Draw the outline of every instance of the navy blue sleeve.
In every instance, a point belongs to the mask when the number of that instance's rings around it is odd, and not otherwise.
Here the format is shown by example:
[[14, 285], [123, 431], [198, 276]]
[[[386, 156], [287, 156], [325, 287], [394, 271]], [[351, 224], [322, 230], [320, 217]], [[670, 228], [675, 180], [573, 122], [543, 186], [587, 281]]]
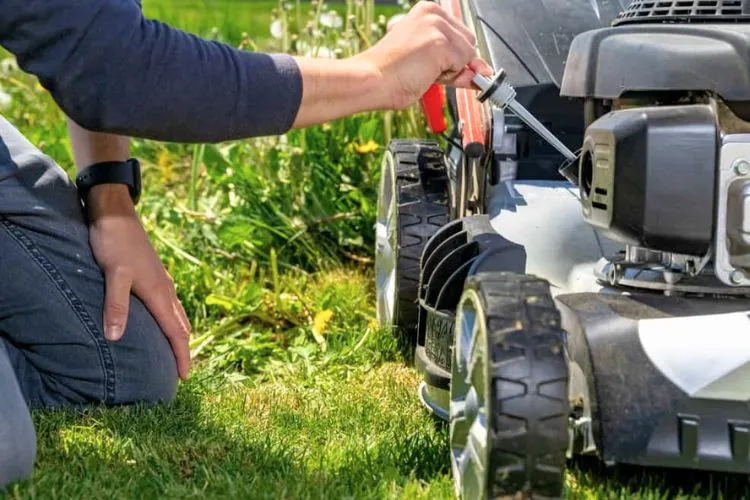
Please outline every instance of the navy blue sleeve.
[[302, 96], [302, 78], [293, 57], [283, 54], [266, 54], [241, 51], [227, 45], [206, 40], [144, 17], [136, 0], [0, 0], [0, 44], [15, 55], [22, 69], [36, 76], [67, 115], [84, 128], [131, 136], [178, 142], [211, 142], [284, 133], [291, 127], [297, 114]]

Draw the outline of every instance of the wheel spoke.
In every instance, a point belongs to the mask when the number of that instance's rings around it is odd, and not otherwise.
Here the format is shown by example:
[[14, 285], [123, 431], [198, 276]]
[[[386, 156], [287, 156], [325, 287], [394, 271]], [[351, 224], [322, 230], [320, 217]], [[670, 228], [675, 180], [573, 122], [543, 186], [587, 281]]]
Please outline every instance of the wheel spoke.
[[483, 478], [477, 474], [480, 473], [479, 469], [475, 466], [472, 453], [466, 452], [462, 455], [459, 466], [461, 493], [461, 498], [470, 499], [475, 499], [482, 498], [481, 494], [482, 490]]
[[474, 421], [469, 431], [468, 437], [467, 448], [473, 453], [475, 465], [483, 471], [486, 470], [486, 459], [488, 434], [486, 422], [486, 416], [483, 410], [482, 410]]
[[[486, 388], [486, 365], [485, 348], [483, 344], [484, 335], [479, 335], [478, 329], [479, 327], [478, 322], [475, 322], [475, 333], [474, 337], [475, 341], [472, 345], [472, 351], [470, 357], [471, 360], [468, 369], [468, 374], [469, 384], [475, 389], [479, 404], [482, 408], [485, 404]], [[482, 338], [482, 343], [476, 340]]]
[[464, 310], [462, 315], [461, 330], [459, 338], [459, 346], [457, 358], [461, 372], [464, 376], [468, 373], [467, 369], [469, 363], [470, 349], [473, 342], [473, 334], [476, 320], [476, 316], [472, 310]]

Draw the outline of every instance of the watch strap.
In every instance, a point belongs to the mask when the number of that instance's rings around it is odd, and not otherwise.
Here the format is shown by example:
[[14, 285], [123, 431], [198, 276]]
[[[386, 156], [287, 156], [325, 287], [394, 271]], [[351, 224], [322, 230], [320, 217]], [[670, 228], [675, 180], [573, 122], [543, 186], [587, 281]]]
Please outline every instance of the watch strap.
[[80, 198], [85, 202], [89, 191], [93, 186], [104, 184], [124, 184], [128, 186], [131, 198], [136, 205], [140, 196], [141, 188], [140, 165], [137, 159], [132, 158], [124, 162], [116, 161], [103, 162], [97, 163], [85, 168], [78, 173], [76, 177], [76, 183], [79, 193]]

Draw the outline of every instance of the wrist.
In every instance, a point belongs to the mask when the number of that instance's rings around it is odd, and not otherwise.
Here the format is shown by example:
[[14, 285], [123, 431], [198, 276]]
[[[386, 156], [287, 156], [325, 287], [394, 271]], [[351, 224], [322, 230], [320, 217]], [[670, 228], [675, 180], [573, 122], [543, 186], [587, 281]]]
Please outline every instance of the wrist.
[[92, 220], [105, 216], [114, 215], [135, 215], [135, 207], [128, 186], [121, 184], [101, 184], [92, 187], [87, 194], [85, 202], [87, 211], [89, 216]]
[[353, 75], [357, 82], [358, 91], [360, 92], [362, 108], [360, 111], [375, 111], [387, 109], [391, 109], [393, 105], [389, 86], [386, 76], [384, 72], [374, 59], [368, 52], [364, 52], [344, 61], [350, 65], [348, 72]]

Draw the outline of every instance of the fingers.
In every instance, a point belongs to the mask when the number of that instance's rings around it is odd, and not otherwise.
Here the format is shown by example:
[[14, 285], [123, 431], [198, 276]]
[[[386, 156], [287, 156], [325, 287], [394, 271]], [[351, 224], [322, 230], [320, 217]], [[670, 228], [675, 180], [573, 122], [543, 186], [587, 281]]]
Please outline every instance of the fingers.
[[443, 8], [435, 2], [427, 1], [419, 1], [413, 10], [419, 15], [433, 15], [441, 18], [454, 30], [461, 34], [462, 36], [471, 47], [474, 47], [476, 43], [476, 37], [468, 27], [460, 20], [451, 15]]
[[445, 75], [440, 79], [440, 83], [457, 88], [461, 88], [472, 89], [472, 79], [476, 73], [467, 66], [458, 74], [454, 73]]
[[165, 276], [163, 284], [146, 294], [139, 294], [145, 305], [153, 315], [171, 345], [176, 360], [179, 377], [183, 380], [187, 379], [190, 366], [190, 352], [189, 348], [190, 326], [185, 312], [176, 295], [174, 286], [169, 278]]
[[465, 26], [452, 24], [441, 17], [435, 24], [438, 33], [435, 37], [434, 45], [442, 57], [442, 71], [438, 81], [458, 87], [471, 88], [471, 80], [476, 72], [484, 74], [492, 74], [492, 70], [487, 63], [477, 56], [474, 44], [475, 39]]
[[478, 73], [484, 76], [493, 76], [494, 72], [493, 68], [485, 61], [478, 57], [476, 57], [470, 61], [469, 66], [475, 73]]
[[441, 77], [440, 82], [441, 83], [458, 88], [463, 88], [470, 89], [474, 88], [472, 80], [477, 73], [486, 76], [491, 76], [493, 72], [491, 67], [486, 62], [479, 58], [475, 58], [459, 72], [450, 74], [446, 74]]
[[130, 273], [120, 267], [105, 273], [105, 292], [104, 321], [105, 337], [111, 341], [116, 341], [120, 339], [124, 333], [127, 322], [132, 281]]

